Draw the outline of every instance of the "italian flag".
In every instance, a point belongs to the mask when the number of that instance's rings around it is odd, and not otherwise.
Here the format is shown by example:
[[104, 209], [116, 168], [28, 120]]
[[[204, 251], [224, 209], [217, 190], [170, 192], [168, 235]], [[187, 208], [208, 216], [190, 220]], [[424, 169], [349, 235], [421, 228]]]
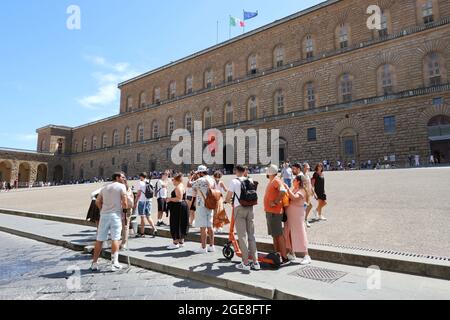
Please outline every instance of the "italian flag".
[[234, 27], [238, 26], [243, 27], [245, 27], [245, 22], [237, 18], [230, 16], [230, 26]]

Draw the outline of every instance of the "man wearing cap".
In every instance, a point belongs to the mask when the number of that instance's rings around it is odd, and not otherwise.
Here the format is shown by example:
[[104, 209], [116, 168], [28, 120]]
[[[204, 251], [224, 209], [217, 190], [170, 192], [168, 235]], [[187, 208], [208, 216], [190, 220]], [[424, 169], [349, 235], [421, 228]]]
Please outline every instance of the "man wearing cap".
[[[201, 234], [201, 248], [195, 251], [195, 253], [203, 254], [209, 252], [215, 252], [214, 239], [214, 234], [212, 222], [213, 210], [206, 208], [205, 201], [208, 193], [208, 189], [213, 187], [215, 182], [213, 178], [208, 175], [208, 167], [201, 165], [188, 183], [188, 187], [191, 187], [197, 193], [196, 202], [196, 217], [195, 226], [200, 228]], [[207, 248], [207, 238], [209, 234], [210, 244]]]
[[286, 191], [283, 183], [280, 178], [277, 177], [278, 173], [278, 166], [272, 165], [266, 169], [267, 178], [270, 179], [265, 192], [264, 202], [264, 206], [266, 214], [268, 233], [272, 236], [275, 250], [281, 254], [282, 259], [282, 263], [287, 263], [288, 261], [286, 250], [286, 243], [283, 234], [283, 224], [282, 226], [283, 208], [282, 199]]

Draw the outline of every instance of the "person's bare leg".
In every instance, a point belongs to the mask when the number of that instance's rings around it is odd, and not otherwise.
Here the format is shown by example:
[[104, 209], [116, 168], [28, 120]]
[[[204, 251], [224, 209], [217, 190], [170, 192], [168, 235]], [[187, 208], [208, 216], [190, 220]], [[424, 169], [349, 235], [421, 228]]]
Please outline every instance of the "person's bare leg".
[[163, 214], [163, 212], [162, 211], [158, 211], [158, 221], [162, 220]]
[[154, 231], [157, 230], [157, 229], [151, 217], [152, 216], [148, 216], [146, 217], [147, 221], [151, 227]]
[[213, 228], [208, 228], [208, 234], [210, 242], [210, 245], [213, 246], [214, 246], [214, 232]]
[[142, 215], [141, 217], [140, 232], [141, 235], [144, 235], [145, 233], [145, 219]]
[[201, 234], [201, 244], [203, 249], [207, 248], [206, 247], [207, 239], [207, 231], [205, 227], [201, 227], [203, 228], [200, 228]]
[[283, 236], [279, 236], [278, 238], [277, 236], [277, 240], [280, 254], [281, 254], [282, 258], [286, 259], [287, 258], [286, 251], [286, 247], [285, 240]]
[[308, 218], [311, 211], [313, 207], [314, 206], [310, 203], [307, 208], [305, 217], [305, 221], [308, 221]]
[[112, 241], [111, 253], [114, 254], [116, 252], [118, 252], [120, 247], [121, 241]]
[[191, 210], [190, 213], [189, 222], [190, 226], [191, 224], [192, 226], [195, 219], [195, 211]]
[[103, 242], [99, 241], [96, 241], [95, 246], [93, 258], [93, 263], [97, 263], [99, 257], [101, 253], [103, 246]]

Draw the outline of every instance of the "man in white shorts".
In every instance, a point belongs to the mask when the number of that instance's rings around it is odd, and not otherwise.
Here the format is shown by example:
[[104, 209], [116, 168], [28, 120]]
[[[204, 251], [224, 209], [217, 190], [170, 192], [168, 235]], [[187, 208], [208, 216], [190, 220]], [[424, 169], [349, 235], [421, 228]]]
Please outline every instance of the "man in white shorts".
[[98, 228], [97, 237], [91, 269], [93, 271], [98, 271], [98, 266], [97, 262], [102, 249], [103, 242], [108, 240], [108, 233], [110, 233], [112, 242], [111, 264], [111, 271], [117, 271], [123, 269], [118, 260], [122, 229], [122, 215], [123, 209], [128, 207], [125, 182], [126, 176], [122, 173], [114, 173], [112, 177], [113, 183], [109, 184], [102, 188], [96, 202], [97, 205], [100, 210], [100, 220]]

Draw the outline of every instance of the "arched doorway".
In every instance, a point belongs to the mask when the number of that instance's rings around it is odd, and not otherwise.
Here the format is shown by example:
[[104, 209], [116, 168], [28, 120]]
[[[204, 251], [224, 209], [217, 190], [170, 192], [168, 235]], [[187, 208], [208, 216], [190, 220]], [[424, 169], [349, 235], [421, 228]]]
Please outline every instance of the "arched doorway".
[[287, 141], [283, 138], [280, 138], [279, 141], [279, 162], [280, 164], [288, 160], [288, 145]]
[[18, 177], [19, 185], [20, 187], [27, 186], [30, 180], [30, 166], [28, 163], [24, 162], [19, 165], [19, 172]]
[[149, 161], [149, 171], [152, 172], [156, 171], [157, 164], [156, 157], [153, 155], [152, 155]]
[[84, 180], [84, 168], [82, 165], [79, 170], [79, 178], [80, 180]]
[[128, 164], [124, 163], [123, 165], [122, 163], [121, 170], [125, 175], [128, 175]]
[[428, 135], [430, 142], [430, 149], [437, 163], [450, 163], [450, 117], [445, 115], [437, 115], [430, 119], [428, 123]]
[[53, 181], [57, 183], [61, 183], [63, 180], [63, 170], [62, 166], [58, 165], [54, 167], [53, 177]]
[[104, 178], [104, 169], [103, 167], [99, 167], [98, 172], [98, 178]]
[[36, 181], [39, 182], [47, 182], [47, 166], [44, 164], [40, 164], [37, 169], [37, 176]]
[[359, 163], [359, 156], [358, 134], [355, 129], [351, 128], [346, 128], [341, 131], [339, 135], [340, 153], [340, 158], [345, 166], [353, 161], [357, 164]]
[[11, 182], [11, 174], [12, 164], [8, 161], [3, 161], [1, 162], [0, 163], [0, 182], [7, 182], [7, 183]]
[[[234, 172], [234, 167], [235, 163], [234, 162], [235, 154], [234, 147], [231, 145], [225, 145], [223, 149], [223, 159], [224, 169], [226, 170], [227, 174], [229, 174]], [[229, 160], [231, 161], [227, 161], [227, 158], [229, 154], [230, 159]]]

